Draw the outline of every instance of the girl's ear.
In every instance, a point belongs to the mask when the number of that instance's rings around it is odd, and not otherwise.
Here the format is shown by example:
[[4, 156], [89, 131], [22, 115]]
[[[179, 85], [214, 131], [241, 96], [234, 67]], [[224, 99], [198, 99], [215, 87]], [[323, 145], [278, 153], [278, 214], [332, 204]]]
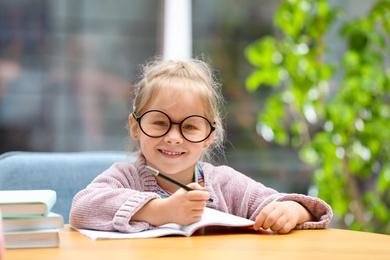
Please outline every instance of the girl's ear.
[[131, 135], [133, 139], [138, 140], [139, 140], [139, 138], [140, 130], [139, 125], [135, 118], [134, 119], [133, 114], [130, 114], [129, 116], [130, 132]]
[[203, 146], [203, 148], [206, 149], [209, 147], [213, 139], [214, 133], [214, 132], [204, 141]]

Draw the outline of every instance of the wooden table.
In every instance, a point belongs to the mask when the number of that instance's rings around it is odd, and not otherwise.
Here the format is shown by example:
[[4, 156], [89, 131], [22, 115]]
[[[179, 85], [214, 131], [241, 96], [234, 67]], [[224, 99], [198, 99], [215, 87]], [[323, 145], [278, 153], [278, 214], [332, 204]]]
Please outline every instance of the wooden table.
[[237, 260], [258, 259], [350, 259], [390, 259], [390, 235], [385, 235], [336, 229], [310, 230], [296, 230], [286, 235], [278, 235], [260, 234], [250, 231], [240, 229], [216, 228], [207, 228], [199, 231], [191, 237], [167, 237], [144, 239], [134, 239], [114, 240], [94, 241], [73, 230], [67, 224], [60, 232], [60, 248], [19, 249], [6, 249], [4, 260], [27, 259], [32, 260], [37, 259], [41, 260], [48, 259], [78, 259], [82, 260], [89, 259], [97, 260], [102, 259], [106, 260], [127, 259], [168, 259], [172, 260], [181, 259], [215, 259], [220, 260], [233, 259]]

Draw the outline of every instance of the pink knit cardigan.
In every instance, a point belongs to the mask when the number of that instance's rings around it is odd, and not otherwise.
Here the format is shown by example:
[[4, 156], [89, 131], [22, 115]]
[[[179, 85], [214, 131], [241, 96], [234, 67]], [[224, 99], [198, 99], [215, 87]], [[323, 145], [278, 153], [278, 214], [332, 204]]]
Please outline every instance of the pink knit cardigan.
[[[107, 231], [136, 232], [156, 228], [145, 222], [131, 221], [132, 216], [150, 200], [160, 198], [157, 194], [157, 183], [153, 175], [145, 170], [146, 163], [142, 155], [134, 162], [124, 162], [116, 163], [107, 170], [95, 178], [92, 183], [75, 195], [70, 214], [70, 223], [72, 227]], [[323, 228], [331, 221], [333, 213], [330, 206], [320, 199], [304, 195], [280, 193], [257, 182], [227, 166], [220, 166], [216, 167], [210, 164], [201, 162], [207, 190], [216, 203], [208, 203], [207, 207], [253, 220], [266, 205], [274, 201], [295, 201], [301, 204], [311, 212], [317, 221], [307, 222], [297, 225], [295, 229], [310, 229]]]

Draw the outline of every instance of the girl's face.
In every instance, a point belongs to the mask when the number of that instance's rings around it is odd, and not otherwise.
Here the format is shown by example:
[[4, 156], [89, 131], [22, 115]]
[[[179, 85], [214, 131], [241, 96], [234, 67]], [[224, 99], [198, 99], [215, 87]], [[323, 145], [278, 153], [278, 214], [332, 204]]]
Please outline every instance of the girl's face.
[[[204, 149], [208, 147], [211, 143], [213, 134], [201, 143], [192, 143], [184, 139], [180, 132], [179, 126], [174, 124], [166, 135], [158, 138], [151, 138], [144, 134], [140, 129], [138, 124], [131, 114], [130, 116], [131, 132], [133, 138], [139, 140], [142, 152], [146, 159], [147, 165], [154, 168], [167, 175], [174, 175], [178, 179], [188, 179], [193, 176], [195, 164], [199, 159]], [[193, 115], [205, 116], [203, 105], [199, 98], [191, 92], [182, 90], [176, 91], [172, 90], [162, 91], [158, 93], [144, 112], [151, 110], [160, 110], [167, 114], [173, 122], [180, 122], [187, 117]]]

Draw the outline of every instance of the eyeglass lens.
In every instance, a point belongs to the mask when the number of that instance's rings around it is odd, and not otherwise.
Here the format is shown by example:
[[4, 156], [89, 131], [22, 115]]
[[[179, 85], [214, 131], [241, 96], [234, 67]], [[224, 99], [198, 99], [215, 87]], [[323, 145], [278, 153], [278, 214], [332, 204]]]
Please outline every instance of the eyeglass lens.
[[[180, 123], [180, 130], [184, 138], [192, 142], [199, 142], [204, 140], [211, 134], [212, 128], [208, 120], [200, 116], [193, 115], [187, 118]], [[149, 135], [151, 137], [160, 137], [168, 133], [171, 126], [171, 122], [168, 116], [163, 113], [159, 111], [149, 111], [142, 116], [140, 120], [140, 125], [145, 134]]]

